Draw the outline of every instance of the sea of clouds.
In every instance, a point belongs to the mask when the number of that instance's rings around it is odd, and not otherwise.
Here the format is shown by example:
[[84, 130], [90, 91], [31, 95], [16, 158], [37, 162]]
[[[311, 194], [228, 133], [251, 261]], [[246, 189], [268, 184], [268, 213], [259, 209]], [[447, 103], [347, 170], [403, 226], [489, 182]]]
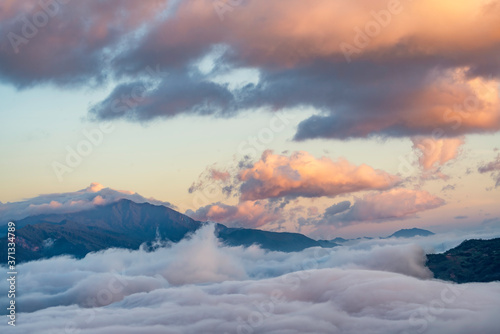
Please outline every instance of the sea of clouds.
[[[155, 251], [114, 249], [89, 254], [80, 260], [66, 256], [20, 264], [17, 268], [17, 324], [15, 329], [7, 324], [7, 316], [0, 324], [0, 332], [33, 333], [223, 333], [268, 333], [277, 334], [298, 333], [497, 333], [500, 326], [500, 282], [465, 284], [456, 284], [432, 279], [432, 274], [425, 266], [425, 253], [456, 247], [466, 237], [462, 234], [451, 234], [409, 239], [380, 239], [352, 241], [347, 245], [330, 249], [312, 248], [293, 253], [269, 252], [257, 247], [228, 247], [221, 244], [214, 235], [214, 224], [203, 227], [189, 238], [176, 244], [158, 244]], [[8, 305], [7, 294], [1, 293], [0, 305]], [[0, 291], [7, 291], [7, 280], [1, 280]], [[486, 237], [479, 234], [468, 237]]]

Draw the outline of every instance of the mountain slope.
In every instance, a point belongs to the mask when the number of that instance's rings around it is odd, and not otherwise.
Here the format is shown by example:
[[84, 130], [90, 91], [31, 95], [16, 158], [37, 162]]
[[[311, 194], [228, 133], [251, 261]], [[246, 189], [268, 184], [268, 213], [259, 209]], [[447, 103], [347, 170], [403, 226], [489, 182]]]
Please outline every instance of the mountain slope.
[[487, 282], [500, 280], [500, 238], [488, 240], [467, 240], [458, 246], [442, 254], [431, 254], [427, 255], [427, 266], [434, 274], [435, 278], [454, 281], [459, 283], [474, 282]]
[[[26, 261], [59, 255], [68, 254], [80, 258], [91, 252], [113, 247], [136, 249], [143, 243], [155, 240], [158, 235], [161, 239], [176, 242], [182, 239], [185, 235], [198, 229], [202, 224], [165, 206], [154, 205], [147, 203], [140, 204], [127, 200], [121, 200], [112, 204], [76, 213], [33, 216], [16, 222], [17, 263]], [[3, 253], [6, 249], [6, 236], [0, 240], [0, 255], [4, 264]]]
[[[167, 207], [144, 203], [140, 204], [124, 199], [111, 204], [75, 213], [33, 216], [16, 222], [17, 263], [27, 261], [66, 254], [72, 255], [79, 258], [83, 257], [88, 253], [114, 247], [132, 249], [138, 249], [141, 244], [154, 242], [157, 238], [174, 242], [178, 242], [186, 236], [201, 227], [203, 223], [192, 219]], [[319, 242], [297, 233], [281, 233], [248, 229], [234, 229], [218, 224], [217, 232], [220, 239], [224, 242], [233, 246], [258, 244], [264, 249], [289, 252], [298, 251], [308, 247], [323, 246]], [[7, 238], [0, 238], [0, 263], [6, 263]], [[337, 244], [331, 243], [326, 247], [332, 247]]]

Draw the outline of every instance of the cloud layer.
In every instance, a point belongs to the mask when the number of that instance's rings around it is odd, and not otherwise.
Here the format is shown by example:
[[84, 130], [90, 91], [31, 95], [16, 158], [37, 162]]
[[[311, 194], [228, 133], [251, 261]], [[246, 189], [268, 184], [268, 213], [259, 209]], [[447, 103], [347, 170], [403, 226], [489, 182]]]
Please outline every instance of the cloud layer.
[[[437, 130], [443, 137], [454, 137], [470, 133], [497, 132], [500, 128], [499, 93], [500, 62], [497, 55], [500, 50], [499, 22], [500, 1], [463, 1], [458, 5], [452, 1], [388, 2], [384, 0], [365, 0], [353, 2], [316, 0], [306, 4], [299, 0], [281, 1], [271, 4], [265, 0], [245, 1], [228, 4], [203, 0], [172, 2], [158, 0], [139, 3], [135, 1], [108, 1], [104, 3], [53, 1], [57, 6], [45, 10], [36, 0], [6, 1], [2, 3], [0, 33], [6, 37], [0, 43], [0, 79], [21, 88], [49, 83], [61, 86], [93, 86], [112, 81], [117, 84], [109, 96], [89, 109], [90, 115], [98, 119], [126, 118], [135, 122], [184, 114], [231, 116], [243, 110], [262, 108], [277, 110], [303, 106], [312, 106], [319, 112], [299, 124], [295, 139], [326, 138], [433, 136]], [[258, 73], [258, 81], [233, 87], [217, 79], [243, 69]], [[214, 67], [203, 72], [198, 63], [207, 57], [213, 59]], [[154, 75], [157, 82], [151, 86], [147, 70], [158, 66], [163, 72]], [[21, 39], [12, 39], [14, 33]]]
[[[354, 245], [329, 249], [309, 249], [296, 253], [265, 252], [257, 247], [224, 247], [214, 238], [214, 226], [207, 225], [188, 240], [152, 252], [120, 250], [109, 250], [90, 254], [80, 260], [62, 257], [22, 264], [18, 267], [19, 279], [23, 284], [16, 299], [19, 313], [16, 329], [19, 333], [48, 333], [73, 328], [83, 333], [137, 332], [150, 333], [326, 333], [423, 333], [469, 333], [472, 329], [485, 334], [496, 333], [499, 323], [497, 312], [500, 298], [500, 283], [458, 285], [429, 279], [429, 272], [424, 266], [424, 254], [422, 248], [405, 240], [395, 239], [362, 241]], [[443, 245], [443, 241], [458, 243], [458, 239], [444, 236], [414, 239], [430, 245]], [[7, 282], [1, 281], [0, 288], [7, 288]], [[7, 295], [2, 294], [0, 300], [4, 303]], [[0, 328], [5, 329], [8, 324], [1, 322]]]

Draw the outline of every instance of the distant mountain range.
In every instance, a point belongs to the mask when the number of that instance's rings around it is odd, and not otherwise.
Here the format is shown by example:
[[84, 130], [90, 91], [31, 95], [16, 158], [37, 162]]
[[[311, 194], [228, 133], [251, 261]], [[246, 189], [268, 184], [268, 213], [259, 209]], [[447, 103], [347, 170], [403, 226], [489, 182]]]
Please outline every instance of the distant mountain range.
[[[200, 228], [204, 224], [165, 206], [134, 202], [126, 199], [122, 199], [112, 204], [95, 207], [91, 209], [74, 213], [31, 216], [16, 222], [16, 263], [67, 254], [80, 258], [91, 252], [112, 248], [138, 249], [142, 245], [149, 248], [158, 240], [177, 242]], [[500, 239], [492, 240], [469, 240], [443, 254], [428, 255], [427, 265], [433, 272], [436, 278], [458, 282], [483, 282], [500, 279]], [[217, 223], [215, 231], [218, 237], [223, 243], [233, 246], [249, 246], [256, 243], [266, 250], [289, 252], [299, 251], [311, 247], [332, 247], [369, 238], [321, 240], [315, 240], [298, 233], [274, 232], [254, 229], [232, 228]], [[413, 228], [398, 231], [388, 237], [405, 238], [434, 235], [431, 231]], [[7, 263], [7, 237], [3, 235], [0, 239], [0, 263]]]
[[393, 237], [398, 238], [410, 238], [418, 236], [424, 236], [424, 237], [436, 234], [432, 232], [427, 230], [416, 228], [412, 228], [410, 229], [402, 229], [394, 233], [387, 238], [391, 238]]
[[338, 237], [329, 241], [323, 240], [318, 240], [321, 242], [332, 242], [338, 244], [346, 244], [350, 242], [364, 240], [380, 239], [397, 238], [411, 238], [419, 236], [424, 236], [424, 237], [436, 234], [427, 230], [416, 228], [412, 228], [410, 229], [403, 229], [399, 230], [391, 235], [387, 237], [374, 238], [372, 237], [360, 237], [353, 239], [346, 239]]
[[[87, 253], [114, 247], [132, 249], [138, 249], [141, 244], [150, 244], [158, 239], [177, 242], [201, 227], [203, 223], [192, 219], [168, 207], [146, 203], [138, 203], [124, 199], [109, 205], [99, 206], [92, 209], [75, 213], [31, 216], [16, 222], [17, 263], [65, 254], [73, 255], [78, 258], [83, 258]], [[333, 242], [327, 241], [319, 242], [299, 233], [282, 233], [248, 229], [229, 228], [218, 223], [216, 230], [219, 238], [227, 244], [233, 246], [258, 244], [264, 249], [287, 252], [298, 251], [311, 247], [333, 247], [338, 245]], [[7, 239], [5, 235], [0, 241], [0, 252], [1, 264], [6, 262]]]
[[459, 283], [500, 281], [500, 238], [488, 240], [467, 240], [458, 246], [441, 254], [427, 254], [427, 267], [434, 273], [434, 277], [440, 279], [453, 281]]
[[[118, 248], [137, 249], [142, 245], [150, 246], [157, 239], [177, 242], [181, 240], [187, 235], [196, 231], [204, 224], [165, 206], [146, 203], [138, 203], [123, 199], [109, 205], [97, 206], [91, 209], [74, 213], [60, 214], [49, 214], [32, 216], [16, 221], [17, 251], [17, 263], [66, 254], [81, 258], [88, 253], [114, 247]], [[299, 251], [311, 247], [334, 247], [346, 242], [372, 238], [343, 239], [339, 238], [331, 240], [314, 240], [304, 235], [297, 233], [263, 231], [255, 229], [229, 228], [221, 224], [217, 224], [216, 232], [219, 239], [229, 246], [249, 246], [256, 243], [266, 250], [288, 252]], [[391, 237], [412, 237], [418, 235], [432, 235], [432, 232], [418, 229], [396, 231]], [[0, 263], [6, 263], [7, 238], [3, 236], [0, 240]]]

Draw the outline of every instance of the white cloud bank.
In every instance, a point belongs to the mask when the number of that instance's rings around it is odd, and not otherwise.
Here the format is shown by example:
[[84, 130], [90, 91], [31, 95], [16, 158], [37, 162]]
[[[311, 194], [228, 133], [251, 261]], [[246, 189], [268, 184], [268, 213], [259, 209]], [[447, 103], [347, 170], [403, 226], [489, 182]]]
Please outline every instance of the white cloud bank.
[[[352, 245], [330, 249], [309, 249], [295, 253], [267, 252], [255, 246], [247, 248], [221, 246], [213, 234], [213, 225], [207, 225], [187, 240], [150, 252], [112, 249], [88, 255], [82, 260], [61, 257], [18, 265], [19, 288], [17, 297], [18, 313], [16, 333], [178, 333], [270, 333], [274, 334], [313, 333], [496, 333], [500, 325], [500, 282], [458, 285], [430, 279], [430, 273], [424, 266], [424, 251], [419, 245], [398, 239], [362, 241]], [[444, 242], [434, 235], [433, 239], [417, 238], [417, 242], [425, 241], [425, 248]], [[6, 306], [6, 294], [1, 293], [0, 304]], [[0, 331], [4, 333], [8, 326], [4, 320], [0, 325]], [[2, 291], [8, 286], [2, 281], [0, 287]]]

